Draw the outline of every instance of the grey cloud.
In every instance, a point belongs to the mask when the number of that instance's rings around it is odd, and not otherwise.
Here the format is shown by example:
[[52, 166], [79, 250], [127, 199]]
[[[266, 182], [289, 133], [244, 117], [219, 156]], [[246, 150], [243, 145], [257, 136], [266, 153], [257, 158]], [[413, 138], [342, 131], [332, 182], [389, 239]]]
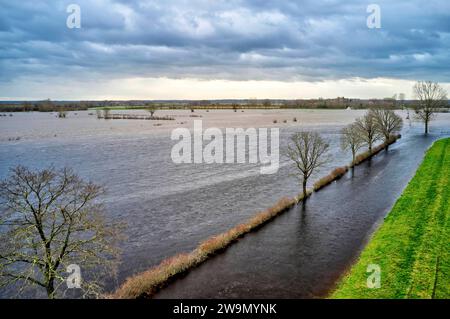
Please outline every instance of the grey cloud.
[[[287, 81], [302, 79], [311, 80], [384, 77], [407, 79], [419, 78], [450, 82], [450, 2], [442, 0], [377, 1], [382, 9], [382, 30], [371, 30], [366, 27], [366, 6], [371, 2], [326, 0], [288, 1], [237, 0], [231, 1], [182, 0], [166, 1], [117, 1], [111, 0], [83, 1], [1, 1], [0, 24], [0, 81], [7, 82], [22, 77], [34, 77], [67, 74], [74, 78], [92, 77], [105, 78], [116, 78], [136, 76], [157, 77], [248, 80], [253, 79], [273, 79]], [[82, 9], [82, 28], [78, 30], [66, 29], [66, 5], [77, 2]]]

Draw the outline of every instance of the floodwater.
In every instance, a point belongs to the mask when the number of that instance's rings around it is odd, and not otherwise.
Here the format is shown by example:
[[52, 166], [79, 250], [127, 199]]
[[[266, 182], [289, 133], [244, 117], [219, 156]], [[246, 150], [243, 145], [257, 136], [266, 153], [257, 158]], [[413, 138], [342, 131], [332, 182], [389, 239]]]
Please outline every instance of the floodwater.
[[354, 261], [376, 227], [384, 218], [414, 173], [422, 158], [424, 153], [436, 137], [410, 136], [390, 147], [388, 152], [379, 154], [370, 162], [357, 167], [353, 173], [349, 172], [345, 177], [311, 196], [304, 205], [300, 204], [254, 233], [246, 236], [222, 254], [216, 256], [157, 294], [156, 298], [324, 298], [339, 278]]
[[[54, 114], [44, 113], [15, 114], [11, 117], [0, 117], [0, 178], [7, 177], [9, 169], [19, 164], [35, 168], [68, 166], [83, 177], [106, 187], [108, 193], [103, 199], [107, 208], [109, 218], [113, 221], [126, 221], [126, 238], [121, 247], [123, 252], [117, 283], [109, 282], [106, 287], [111, 291], [127, 277], [157, 264], [163, 259], [178, 253], [192, 250], [201, 241], [212, 235], [225, 231], [271, 205], [284, 196], [295, 196], [299, 191], [299, 181], [294, 177], [291, 163], [282, 157], [279, 172], [272, 175], [261, 175], [257, 164], [174, 164], [170, 156], [171, 148], [177, 142], [170, 139], [171, 129], [178, 127], [192, 128], [193, 120], [203, 120], [203, 127], [257, 127], [280, 127], [280, 143], [283, 150], [291, 133], [304, 129], [318, 131], [328, 140], [334, 160], [313, 176], [313, 181], [333, 168], [348, 163], [350, 156], [339, 150], [339, 130], [365, 112], [361, 111], [310, 111], [288, 110], [234, 112], [230, 110], [214, 111], [195, 111], [196, 118], [188, 111], [168, 111], [157, 114], [174, 116], [176, 121], [99, 120], [85, 112], [70, 113], [67, 119], [57, 119]], [[402, 140], [392, 147], [387, 155], [380, 155], [372, 162], [372, 166], [358, 168], [353, 179], [348, 177], [312, 196], [303, 212], [301, 207], [281, 216], [257, 232], [246, 237], [223, 254], [209, 261], [160, 293], [158, 297], [307, 297], [320, 295], [349, 264], [375, 226], [386, 213], [418, 166], [425, 150], [435, 138], [449, 133], [450, 115], [442, 113], [432, 127], [432, 134], [427, 138], [422, 138], [420, 125], [405, 123]]]

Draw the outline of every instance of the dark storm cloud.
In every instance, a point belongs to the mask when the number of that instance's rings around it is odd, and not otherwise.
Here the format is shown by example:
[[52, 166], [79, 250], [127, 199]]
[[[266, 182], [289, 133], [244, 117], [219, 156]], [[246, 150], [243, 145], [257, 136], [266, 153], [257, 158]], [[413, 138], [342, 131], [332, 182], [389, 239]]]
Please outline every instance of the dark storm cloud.
[[[449, 82], [450, 75], [450, 2], [446, 0], [364, 1], [311, 0], [303, 1], [221, 0], [129, 1], [109, 0], [87, 1], [14, 1], [0, 0], [0, 81], [10, 81], [20, 77], [66, 75], [73, 78], [93, 77], [118, 78], [133, 76], [178, 78], [187, 77], [210, 79], [271, 79], [288, 81], [302, 79], [315, 80], [360, 77], [366, 78], [387, 77], [406, 79], [430, 79]], [[66, 8], [72, 2], [81, 6], [82, 29], [67, 29], [66, 24]], [[382, 10], [382, 29], [368, 29], [366, 7], [372, 2], [378, 3]]]

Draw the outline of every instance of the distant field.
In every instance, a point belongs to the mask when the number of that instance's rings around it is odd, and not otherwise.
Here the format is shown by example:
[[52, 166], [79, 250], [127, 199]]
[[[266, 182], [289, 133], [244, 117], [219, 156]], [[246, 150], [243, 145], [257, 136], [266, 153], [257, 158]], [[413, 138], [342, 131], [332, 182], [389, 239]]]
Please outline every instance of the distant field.
[[[274, 106], [250, 105], [239, 105], [235, 107], [228, 105], [215, 105], [201, 106], [197, 105], [193, 106], [179, 105], [173, 104], [175, 105], [158, 105], [153, 108], [160, 109], [187, 109], [210, 110], [219, 109], [217, 110], [226, 109], [237, 109], [235, 110], [242, 109], [280, 109], [282, 108], [289, 109], [302, 108], [300, 107], [283, 107], [274, 105]], [[94, 107], [89, 109], [94, 110], [101, 110], [105, 109], [116, 110], [133, 110], [148, 109], [150, 106], [103, 106], [99, 107]]]
[[[358, 261], [340, 283], [330, 298], [450, 298], [450, 208], [449, 204], [450, 192], [450, 138], [436, 141], [427, 153], [424, 160], [413, 178], [383, 223], [362, 253]], [[381, 287], [369, 289], [367, 285], [367, 279], [370, 273], [366, 272], [369, 264], [379, 265], [381, 269]]]

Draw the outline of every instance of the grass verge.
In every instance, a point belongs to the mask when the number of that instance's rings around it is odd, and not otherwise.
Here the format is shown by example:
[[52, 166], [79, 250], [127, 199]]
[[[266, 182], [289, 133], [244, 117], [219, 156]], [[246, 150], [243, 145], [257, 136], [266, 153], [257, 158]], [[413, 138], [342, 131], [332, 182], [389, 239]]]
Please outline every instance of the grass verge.
[[[450, 241], [450, 208], [449, 203], [450, 193], [449, 189], [450, 167], [450, 138], [435, 142], [428, 151], [416, 174], [402, 194], [381, 226], [375, 233], [367, 246], [362, 252], [357, 262], [338, 285], [335, 291], [331, 294], [331, 298], [450, 298], [450, 257], [449, 253]], [[372, 264], [378, 265], [381, 270], [381, 287], [369, 289], [367, 285], [368, 276], [367, 267]]]

